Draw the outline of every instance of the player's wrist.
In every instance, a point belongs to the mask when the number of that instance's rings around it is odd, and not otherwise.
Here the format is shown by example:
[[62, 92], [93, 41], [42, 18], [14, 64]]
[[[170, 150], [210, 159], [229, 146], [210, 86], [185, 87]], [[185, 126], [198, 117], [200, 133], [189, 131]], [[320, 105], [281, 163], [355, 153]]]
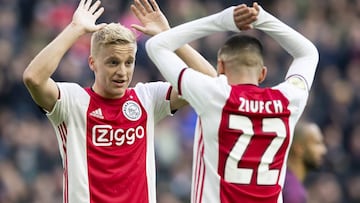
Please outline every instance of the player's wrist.
[[268, 20], [273, 18], [274, 17], [270, 14], [259, 5], [259, 9], [258, 13], [257, 20], [255, 20], [252, 24], [254, 28], [258, 28], [259, 27], [266, 21], [268, 21]]
[[87, 33], [86, 28], [74, 22], [72, 22], [64, 29], [67, 30], [69, 33], [70, 31], [72, 35], [76, 37], [79, 37]]

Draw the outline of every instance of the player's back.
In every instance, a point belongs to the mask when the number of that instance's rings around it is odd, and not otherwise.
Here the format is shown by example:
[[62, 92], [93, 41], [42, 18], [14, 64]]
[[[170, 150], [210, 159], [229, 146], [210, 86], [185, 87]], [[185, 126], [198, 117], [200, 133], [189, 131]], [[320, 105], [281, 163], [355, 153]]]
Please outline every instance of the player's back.
[[284, 180], [286, 160], [291, 134], [290, 123], [295, 123], [299, 115], [292, 116], [301, 112], [301, 108], [293, 108], [297, 103], [292, 97], [287, 84], [283, 83], [275, 88], [261, 88], [255, 85], [238, 85], [230, 87], [226, 97], [219, 96], [217, 101], [212, 102], [211, 110], [201, 115], [195, 142], [194, 179], [192, 202], [219, 202], [223, 203], [244, 202], [253, 202], [274, 203], [281, 202], [281, 190]]

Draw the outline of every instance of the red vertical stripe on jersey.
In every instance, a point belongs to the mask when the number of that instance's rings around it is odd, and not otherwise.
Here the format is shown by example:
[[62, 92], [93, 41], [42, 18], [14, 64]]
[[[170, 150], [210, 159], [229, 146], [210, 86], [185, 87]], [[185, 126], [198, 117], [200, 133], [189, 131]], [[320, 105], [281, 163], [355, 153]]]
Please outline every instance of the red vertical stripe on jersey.
[[199, 188], [200, 190], [200, 194], [198, 196], [198, 201], [199, 203], [202, 202], [203, 190], [204, 186], [205, 172], [206, 172], [205, 169], [204, 156], [203, 157], [204, 153], [204, 143], [202, 143], [201, 155], [200, 164], [200, 178], [201, 178], [199, 182], [200, 183]]
[[67, 134], [67, 130], [66, 125], [63, 121], [58, 127], [58, 131], [59, 130], [63, 145], [64, 152], [65, 150], [66, 152], [66, 148]]
[[64, 188], [64, 203], [68, 203], [69, 202], [68, 199], [68, 164], [67, 159], [66, 157], [65, 162], [64, 178], [65, 179], [64, 182], [65, 182], [64, 185], [65, 183]]
[[194, 189], [193, 201], [191, 202], [199, 203], [201, 202], [203, 191], [204, 183], [205, 169], [203, 156], [204, 154], [204, 146], [203, 135], [201, 132], [198, 144], [198, 149], [197, 151], [195, 171], [196, 174], [194, 178], [195, 178]]
[[68, 203], [68, 170], [67, 153], [66, 143], [67, 139], [67, 128], [65, 122], [63, 122], [58, 126], [58, 130], [62, 141], [62, 145], [64, 154], [64, 172], [63, 176], [64, 180], [63, 179], [64, 185], [64, 191], [63, 195], [64, 203]]

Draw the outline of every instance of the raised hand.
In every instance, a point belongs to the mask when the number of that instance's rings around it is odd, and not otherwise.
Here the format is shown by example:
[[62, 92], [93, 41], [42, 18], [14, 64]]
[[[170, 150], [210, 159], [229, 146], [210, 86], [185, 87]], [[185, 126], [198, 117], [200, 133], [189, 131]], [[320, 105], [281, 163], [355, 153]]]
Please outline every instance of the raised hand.
[[104, 7], [100, 7], [101, 2], [98, 0], [94, 3], [92, 5], [92, 0], [81, 0], [76, 10], [73, 15], [72, 24], [79, 27], [79, 28], [84, 30], [86, 32], [94, 32], [106, 26], [106, 23], [96, 24], [96, 21], [101, 15], [104, 11]]
[[255, 2], [254, 4], [253, 2], [253, 7], [248, 7], [247, 5], [243, 4], [237, 6], [234, 10], [234, 20], [237, 27], [241, 30], [245, 30], [252, 29], [252, 23], [257, 20], [257, 18], [260, 9], [258, 4]]
[[134, 14], [139, 20], [143, 25], [140, 25], [132, 24], [131, 27], [145, 34], [152, 36], [157, 34], [163, 31], [170, 29], [169, 23], [157, 4], [155, 0], [134, 0], [134, 4], [131, 5], [131, 9]]

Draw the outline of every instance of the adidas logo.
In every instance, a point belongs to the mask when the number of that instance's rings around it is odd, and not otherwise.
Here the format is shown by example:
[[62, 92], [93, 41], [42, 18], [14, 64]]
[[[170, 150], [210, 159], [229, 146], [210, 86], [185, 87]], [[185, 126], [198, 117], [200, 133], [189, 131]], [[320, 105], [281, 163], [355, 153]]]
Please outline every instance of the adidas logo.
[[91, 116], [101, 119], [104, 119], [104, 116], [103, 116], [101, 108], [99, 108], [95, 110], [90, 113]]

